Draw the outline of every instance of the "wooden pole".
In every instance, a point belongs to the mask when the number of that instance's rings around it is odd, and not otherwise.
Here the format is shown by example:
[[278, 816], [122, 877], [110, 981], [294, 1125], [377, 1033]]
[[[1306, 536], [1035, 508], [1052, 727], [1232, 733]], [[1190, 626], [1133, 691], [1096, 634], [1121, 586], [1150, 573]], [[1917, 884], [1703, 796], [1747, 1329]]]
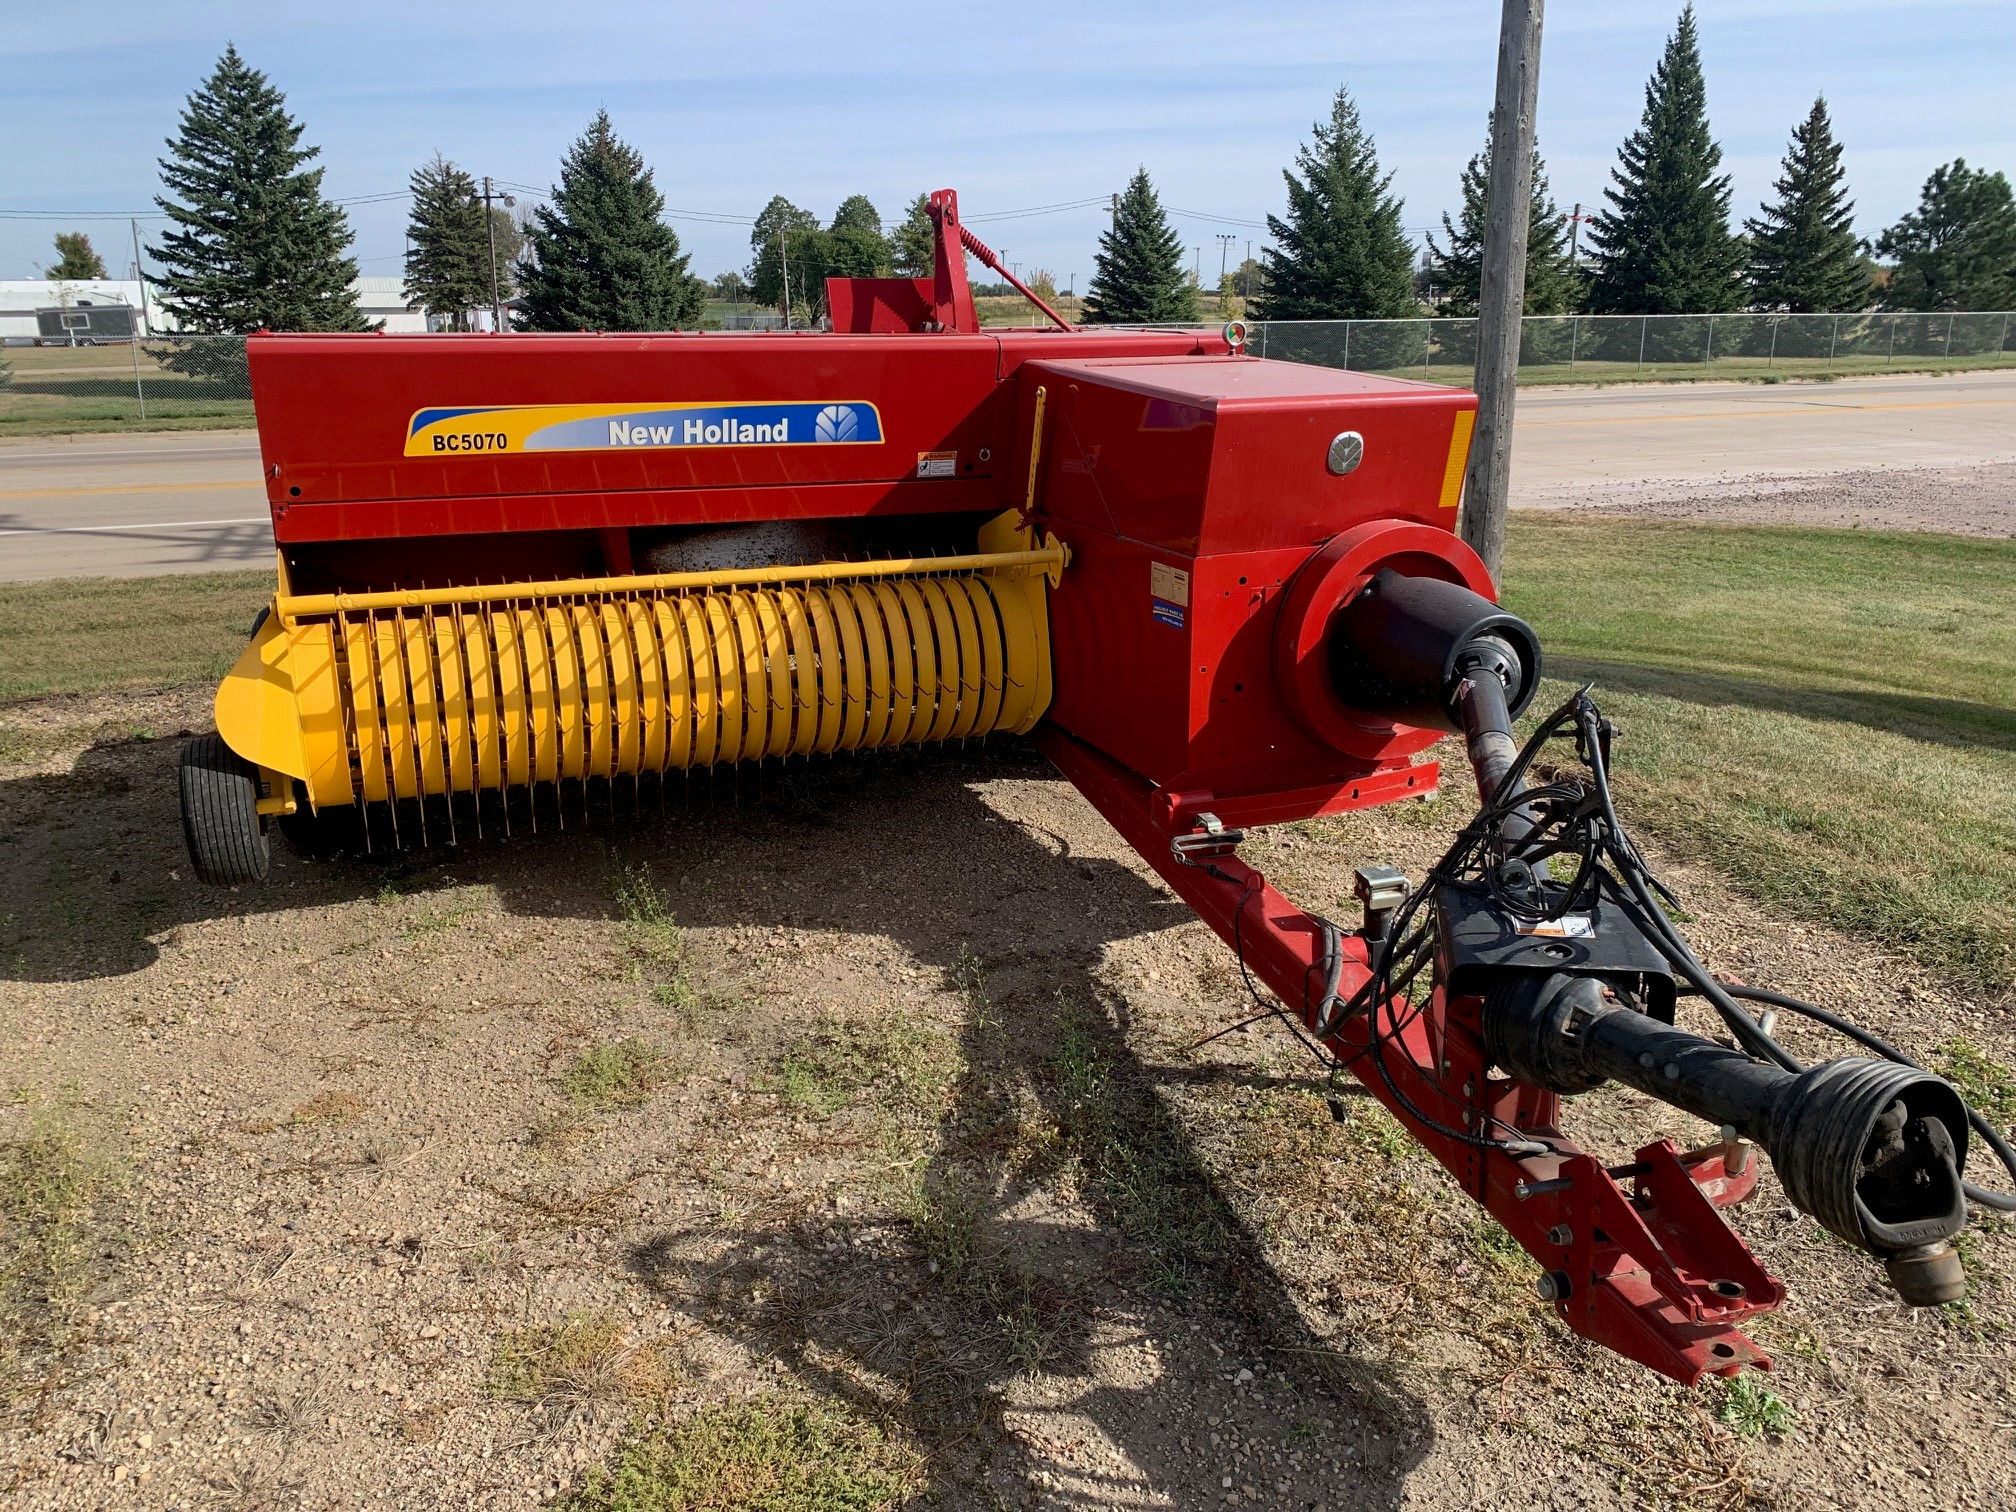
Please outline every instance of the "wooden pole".
[[1544, 0], [1503, 0], [1486, 230], [1482, 252], [1476, 380], [1479, 408], [1467, 473], [1461, 524], [1462, 536], [1480, 555], [1496, 579], [1500, 575], [1506, 531], [1516, 377], [1519, 356], [1529, 224], [1537, 94]]

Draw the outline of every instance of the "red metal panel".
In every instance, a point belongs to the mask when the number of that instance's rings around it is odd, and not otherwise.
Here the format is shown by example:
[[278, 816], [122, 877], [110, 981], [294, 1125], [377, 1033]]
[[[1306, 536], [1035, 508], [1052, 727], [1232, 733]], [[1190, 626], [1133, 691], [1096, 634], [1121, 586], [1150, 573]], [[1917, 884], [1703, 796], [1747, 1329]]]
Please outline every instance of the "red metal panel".
[[[1295, 710], [1278, 679], [1276, 648], [1289, 586], [1326, 543], [1358, 531], [1402, 529], [1419, 550], [1456, 552], [1453, 509], [1442, 503], [1452, 446], [1467, 446], [1468, 393], [1364, 375], [1245, 358], [1040, 360], [1027, 369], [1019, 427], [1034, 426], [1032, 391], [1039, 383], [1047, 390], [1044, 462], [1036, 501], [1042, 522], [1073, 549], [1074, 562], [1053, 598], [1057, 676], [1051, 719], [1165, 789], [1202, 790], [1272, 822], [1348, 807], [1344, 793], [1369, 774], [1401, 768], [1432, 736], [1345, 746]], [[1364, 436], [1364, 461], [1348, 475], [1332, 474], [1326, 464], [1332, 437], [1348, 429]], [[1400, 797], [1403, 785], [1369, 789]]]
[[[260, 336], [247, 343], [270, 503], [287, 511], [284, 539], [362, 538], [467, 529], [538, 529], [974, 507], [894, 498], [887, 486], [918, 478], [920, 453], [952, 453], [958, 481], [998, 480], [1007, 474], [1014, 444], [1012, 375], [1028, 360], [1067, 352], [1184, 354], [1225, 351], [1222, 341], [1191, 332], [845, 335], [818, 333], [567, 335]], [[878, 412], [882, 439], [876, 444], [649, 448], [406, 456], [404, 447], [416, 412], [464, 408], [779, 402], [869, 404]], [[814, 505], [803, 495], [865, 484], [883, 485]], [[710, 506], [692, 496], [699, 490], [733, 491], [741, 497]], [[795, 492], [756, 503], [755, 490]], [[440, 501], [441, 509], [411, 509], [415, 501]], [[986, 502], [1008, 501], [997, 484]]]

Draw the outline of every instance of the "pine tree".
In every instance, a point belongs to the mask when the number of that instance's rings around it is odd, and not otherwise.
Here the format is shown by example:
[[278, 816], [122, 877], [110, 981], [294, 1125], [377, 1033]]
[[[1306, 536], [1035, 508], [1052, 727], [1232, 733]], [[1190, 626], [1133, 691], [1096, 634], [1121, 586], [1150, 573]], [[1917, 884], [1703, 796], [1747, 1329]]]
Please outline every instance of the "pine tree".
[[1329, 120], [1312, 127], [1312, 141], [1297, 150], [1296, 170], [1284, 170], [1288, 203], [1287, 220], [1269, 215], [1267, 224], [1276, 244], [1265, 252], [1266, 282], [1259, 313], [1268, 320], [1402, 318], [1418, 313], [1412, 286], [1413, 251], [1401, 226], [1402, 202], [1390, 193], [1391, 174], [1381, 174], [1373, 143], [1346, 88], [1337, 90]]
[[1183, 323], [1197, 320], [1196, 290], [1183, 266], [1183, 247], [1167, 220], [1145, 168], [1138, 169], [1122, 195], [1110, 229], [1101, 235], [1094, 273], [1084, 301], [1084, 318], [1091, 323]]
[[755, 256], [748, 273], [752, 298], [759, 304], [786, 306], [785, 276], [788, 271], [791, 288], [789, 293], [792, 304], [803, 303], [810, 288], [806, 280], [811, 249], [803, 239], [820, 231], [818, 217], [777, 194], [758, 215], [750, 237]]
[[63, 281], [101, 280], [108, 277], [104, 260], [93, 247], [86, 232], [57, 232], [53, 238], [58, 261], [42, 269], [44, 279]]
[[1591, 236], [1602, 263], [1591, 287], [1590, 309], [1604, 313], [1703, 313], [1732, 309], [1740, 299], [1738, 276], [1746, 256], [1742, 242], [1729, 231], [1730, 177], [1716, 175], [1722, 153], [1710, 134], [1695, 15], [1688, 4], [1646, 89], [1642, 123], [1623, 145], [1605, 197], [1613, 208], [1597, 214]]
[[1881, 234], [1875, 248], [1880, 256], [1897, 260], [1882, 301], [1887, 308], [1909, 310], [1997, 311], [2016, 307], [2016, 202], [2005, 174], [1969, 168], [1963, 158], [1935, 169], [1922, 188], [1920, 206]]
[[[1461, 212], [1455, 223], [1446, 212], [1441, 216], [1447, 250], [1430, 233], [1428, 240], [1432, 281], [1442, 290], [1437, 309], [1443, 316], [1474, 317], [1479, 313], [1484, 238], [1488, 217], [1491, 127], [1487, 118], [1486, 150], [1470, 158], [1461, 175]], [[1533, 161], [1523, 309], [1526, 315], [1558, 315], [1573, 309], [1580, 291], [1579, 279], [1567, 260], [1562, 214], [1551, 198], [1543, 162], [1536, 148]]]
[[344, 213], [322, 196], [322, 168], [307, 168], [320, 149], [300, 146], [303, 126], [286, 112], [284, 95], [228, 45], [212, 74], [188, 99], [168, 157], [160, 161], [164, 185], [176, 198], [155, 200], [174, 225], [148, 252], [161, 269], [156, 279], [164, 309], [184, 328], [198, 332], [247, 332], [262, 327], [283, 331], [353, 331], [367, 329], [352, 287], [358, 267], [346, 254], [352, 239]]
[[[413, 197], [405, 262], [405, 298], [431, 314], [446, 319], [451, 329], [470, 330], [470, 312], [492, 304], [490, 228], [485, 225], [485, 210], [472, 177], [437, 152], [433, 159], [414, 171], [409, 181]], [[497, 254], [500, 277], [515, 249], [499, 248]]]
[[537, 207], [527, 228], [526, 254], [520, 261], [521, 325], [530, 330], [654, 331], [697, 325], [704, 301], [704, 284], [690, 274], [675, 231], [660, 219], [665, 203], [639, 153], [617, 137], [605, 109], [599, 112], [565, 157], [551, 203]]
[[1745, 221], [1750, 243], [1748, 275], [1753, 303], [1763, 309], [1802, 313], [1857, 311], [1868, 306], [1870, 286], [1853, 228], [1853, 203], [1848, 200], [1840, 145], [1834, 138], [1824, 96], [1816, 99], [1806, 120], [1794, 129], [1781, 177], [1774, 182], [1777, 202], [1761, 205], [1762, 217]]
[[915, 278], [932, 276], [935, 271], [935, 231], [928, 210], [929, 196], [920, 193], [909, 207], [903, 221], [889, 234], [890, 248], [894, 270], [898, 275]]

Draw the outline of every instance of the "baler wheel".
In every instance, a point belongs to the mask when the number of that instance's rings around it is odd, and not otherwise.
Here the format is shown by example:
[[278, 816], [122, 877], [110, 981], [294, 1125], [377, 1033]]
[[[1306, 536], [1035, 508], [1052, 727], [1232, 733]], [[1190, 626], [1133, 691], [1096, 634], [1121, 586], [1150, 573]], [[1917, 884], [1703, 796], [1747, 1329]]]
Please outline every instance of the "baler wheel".
[[178, 776], [181, 813], [187, 848], [198, 877], [207, 884], [228, 886], [264, 880], [270, 867], [270, 846], [257, 810], [258, 786], [256, 769], [227, 746], [219, 736], [213, 734], [191, 740], [182, 747]]

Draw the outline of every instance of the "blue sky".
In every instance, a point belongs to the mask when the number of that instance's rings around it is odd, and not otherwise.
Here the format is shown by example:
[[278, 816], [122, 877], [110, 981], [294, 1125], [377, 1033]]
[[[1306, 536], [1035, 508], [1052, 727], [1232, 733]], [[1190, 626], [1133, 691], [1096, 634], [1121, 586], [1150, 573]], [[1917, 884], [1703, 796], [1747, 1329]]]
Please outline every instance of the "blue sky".
[[[328, 192], [345, 199], [402, 190], [412, 167], [438, 148], [473, 171], [528, 185], [550, 185], [561, 153], [599, 105], [645, 154], [674, 209], [749, 217], [775, 192], [828, 216], [845, 194], [865, 191], [890, 218], [919, 190], [953, 185], [970, 217], [1105, 195], [1145, 163], [1212, 278], [1226, 232], [1236, 261], [1281, 201], [1280, 171], [1341, 82], [1353, 90], [1415, 229], [1433, 226], [1455, 198], [1458, 170], [1480, 143], [1492, 85], [1499, 6], [1490, 0], [1290, 0], [1251, 6], [1038, 1], [1020, 6], [649, 3], [291, 3], [287, 0], [110, 1], [91, 7], [22, 5], [0, 25], [0, 211], [152, 209], [157, 159], [184, 96], [230, 39], [283, 89], [323, 154]], [[1711, 115], [1742, 215], [1767, 191], [1792, 124], [1824, 90], [1844, 141], [1861, 231], [1872, 234], [1911, 206], [1929, 169], [1956, 156], [2016, 173], [2016, 5], [2009, 0], [1700, 0]], [[1541, 143], [1557, 199], [1596, 201], [1678, 7], [1677, 0], [1555, 0], [1549, 8], [1541, 88]], [[1102, 215], [1082, 209], [975, 225], [1021, 267], [1086, 278]], [[393, 199], [351, 207], [363, 272], [399, 273], [405, 202]], [[673, 217], [699, 273], [747, 262], [745, 226]], [[0, 217], [0, 277], [34, 277], [56, 225]], [[132, 262], [123, 221], [82, 222], [120, 273]]]

